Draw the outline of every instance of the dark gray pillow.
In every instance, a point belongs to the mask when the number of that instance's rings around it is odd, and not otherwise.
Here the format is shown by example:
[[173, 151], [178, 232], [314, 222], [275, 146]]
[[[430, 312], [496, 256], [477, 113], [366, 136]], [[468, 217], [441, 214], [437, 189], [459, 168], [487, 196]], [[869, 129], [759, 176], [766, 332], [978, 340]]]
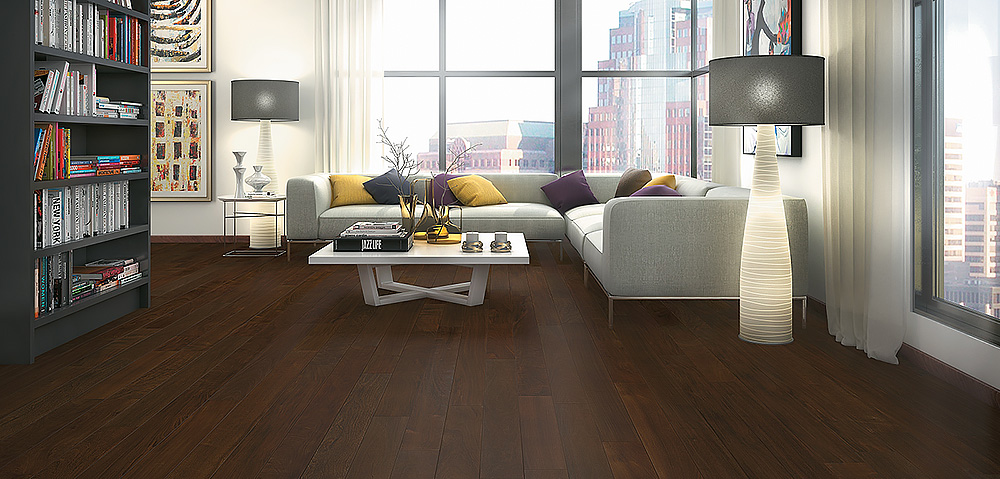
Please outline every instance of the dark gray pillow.
[[363, 183], [365, 190], [374, 198], [377, 203], [384, 204], [398, 204], [400, 194], [410, 194], [410, 186], [400, 174], [395, 169], [391, 169], [385, 173]]
[[614, 197], [626, 197], [631, 195], [646, 185], [652, 178], [651, 174], [648, 170], [632, 168], [630, 167], [622, 174], [615, 193]]

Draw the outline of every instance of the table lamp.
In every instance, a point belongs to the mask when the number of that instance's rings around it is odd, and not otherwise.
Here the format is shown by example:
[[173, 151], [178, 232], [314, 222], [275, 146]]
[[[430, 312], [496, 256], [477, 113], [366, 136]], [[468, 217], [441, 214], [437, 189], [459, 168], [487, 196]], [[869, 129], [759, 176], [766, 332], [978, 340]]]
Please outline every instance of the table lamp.
[[792, 278], [787, 230], [776, 155], [777, 149], [774, 125], [820, 125], [825, 123], [825, 59], [817, 56], [789, 55], [762, 55], [719, 58], [710, 61], [709, 124], [716, 126], [757, 125], [757, 146], [741, 257], [740, 280], [740, 338], [749, 342], [764, 344], [786, 344], [792, 342]]
[[[279, 184], [274, 164], [271, 135], [271, 121], [299, 121], [299, 85], [297, 81], [279, 80], [241, 79], [231, 81], [232, 94], [231, 99], [232, 107], [231, 119], [235, 121], [259, 121], [259, 137], [257, 155], [255, 164], [261, 167], [261, 172], [271, 178], [271, 182], [262, 189], [276, 194]], [[280, 248], [280, 236], [276, 233], [274, 222], [259, 218], [252, 221], [250, 235], [250, 248]]]

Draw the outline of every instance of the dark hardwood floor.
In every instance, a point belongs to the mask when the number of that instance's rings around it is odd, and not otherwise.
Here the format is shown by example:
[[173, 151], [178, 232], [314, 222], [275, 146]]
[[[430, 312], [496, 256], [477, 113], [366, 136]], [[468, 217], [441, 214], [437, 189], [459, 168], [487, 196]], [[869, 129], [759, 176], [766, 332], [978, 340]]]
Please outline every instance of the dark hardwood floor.
[[[531, 244], [532, 265], [493, 268], [484, 306], [472, 308], [428, 300], [372, 308], [364, 304], [354, 267], [306, 265], [307, 246], [297, 245], [292, 259], [222, 258], [223, 245], [157, 245], [153, 246], [152, 305], [45, 354], [30, 366], [0, 366], [0, 477], [262, 477], [640, 478], [644, 477], [767, 478], [882, 477], [921, 478], [1000, 477], [1000, 412], [909, 364], [887, 365], [840, 345], [827, 335], [822, 311], [812, 308], [806, 330], [796, 317], [795, 342], [785, 346], [759, 346], [737, 340], [737, 304], [731, 301], [617, 302], [614, 331], [606, 327], [606, 299], [594, 283], [584, 288], [580, 259], [571, 254], [559, 262], [557, 245]], [[416, 265], [399, 269], [405, 280], [441, 285], [470, 275], [467, 269]]]

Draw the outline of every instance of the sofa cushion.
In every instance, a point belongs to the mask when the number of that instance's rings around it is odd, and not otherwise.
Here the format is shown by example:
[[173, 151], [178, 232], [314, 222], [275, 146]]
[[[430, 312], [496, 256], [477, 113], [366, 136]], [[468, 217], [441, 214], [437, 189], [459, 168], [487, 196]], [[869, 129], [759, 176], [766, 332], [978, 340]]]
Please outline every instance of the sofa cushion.
[[364, 187], [365, 182], [371, 180], [369, 176], [355, 175], [331, 175], [330, 179], [332, 192], [331, 207], [347, 205], [378, 204], [375, 200]]
[[578, 252], [583, 251], [583, 245], [584, 237], [589, 234], [603, 229], [603, 213], [594, 215], [584, 216], [574, 220], [567, 220], [566, 227], [566, 235], [572, 245]]
[[432, 203], [438, 205], [453, 205], [460, 204], [458, 200], [448, 186], [447, 181], [464, 175], [439, 174], [434, 176], [431, 183]]
[[622, 197], [629, 196], [645, 186], [653, 179], [649, 171], [644, 169], [638, 169], [630, 167], [622, 174], [615, 192], [615, 197]]
[[677, 182], [675, 189], [683, 196], [706, 196], [707, 192], [723, 185], [711, 182], [683, 176], [676, 178]]
[[749, 198], [750, 194], [750, 190], [746, 188], [731, 186], [723, 186], [712, 189], [706, 193], [706, 197], [719, 198]]
[[506, 204], [507, 201], [502, 193], [488, 180], [478, 175], [470, 175], [451, 179], [447, 181], [448, 187], [456, 197], [463, 205], [470, 206], [485, 206], [502, 204]]
[[563, 215], [567, 219], [574, 220], [585, 216], [596, 215], [604, 215], [604, 203], [599, 203], [595, 205], [588, 205], [578, 206], [568, 211]]
[[599, 203], [590, 189], [582, 170], [579, 170], [563, 176], [545, 185], [541, 186], [541, 190], [545, 193], [551, 203], [560, 213], [564, 213], [573, 208], [583, 205]]
[[565, 232], [565, 219], [551, 206], [534, 203], [508, 203], [497, 205], [454, 208], [450, 214], [451, 220], [465, 231], [490, 232], [502, 231], [523, 233], [528, 240], [557, 240], [562, 238]]
[[677, 179], [675, 175], [671, 174], [667, 174], [653, 178], [644, 185], [644, 187], [649, 186], [657, 185], [661, 185], [676, 189]]
[[650, 186], [646, 186], [631, 194], [632, 197], [641, 197], [645, 196], [649, 197], [664, 196], [682, 196], [675, 189], [662, 185], [652, 185]]
[[551, 206], [550, 202], [540, 187], [558, 178], [556, 174], [548, 173], [483, 173], [478, 174], [488, 180], [500, 191], [508, 202], [517, 203], [537, 203]]
[[[337, 236], [349, 226], [358, 221], [398, 221], [402, 218], [399, 204], [391, 205], [372, 204], [360, 205], [346, 205], [328, 209], [318, 217], [318, 239], [331, 239]], [[422, 213], [422, 207], [418, 206], [415, 214], [419, 218]]]
[[410, 186], [402, 176], [394, 168], [381, 175], [363, 183], [364, 188], [373, 198], [378, 204], [398, 204], [400, 194], [406, 195], [410, 194]]

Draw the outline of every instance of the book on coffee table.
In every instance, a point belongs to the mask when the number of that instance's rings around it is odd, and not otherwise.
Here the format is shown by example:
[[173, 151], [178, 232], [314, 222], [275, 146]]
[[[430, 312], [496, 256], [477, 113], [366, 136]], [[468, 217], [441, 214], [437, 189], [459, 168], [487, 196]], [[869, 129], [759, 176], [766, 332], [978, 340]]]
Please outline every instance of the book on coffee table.
[[404, 230], [399, 231], [366, 235], [351, 234], [347, 235], [343, 234], [333, 239], [334, 251], [348, 251], [352, 252], [369, 251], [402, 252], [408, 251], [413, 246], [413, 236], [409, 234]]

